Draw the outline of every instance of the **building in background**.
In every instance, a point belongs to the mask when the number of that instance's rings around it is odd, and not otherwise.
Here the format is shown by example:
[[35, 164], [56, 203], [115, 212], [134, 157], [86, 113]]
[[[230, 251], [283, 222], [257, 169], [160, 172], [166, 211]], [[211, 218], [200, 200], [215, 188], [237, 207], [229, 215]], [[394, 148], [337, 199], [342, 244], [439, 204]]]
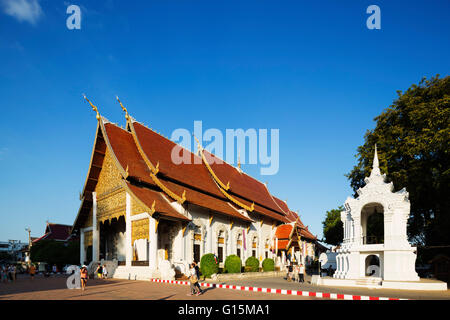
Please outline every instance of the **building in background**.
[[21, 240], [10, 240], [6, 241], [1, 241], [0, 244], [0, 260], [8, 260], [12, 262], [21, 261], [25, 261], [25, 254], [24, 249], [28, 248], [28, 244], [20, 241]]

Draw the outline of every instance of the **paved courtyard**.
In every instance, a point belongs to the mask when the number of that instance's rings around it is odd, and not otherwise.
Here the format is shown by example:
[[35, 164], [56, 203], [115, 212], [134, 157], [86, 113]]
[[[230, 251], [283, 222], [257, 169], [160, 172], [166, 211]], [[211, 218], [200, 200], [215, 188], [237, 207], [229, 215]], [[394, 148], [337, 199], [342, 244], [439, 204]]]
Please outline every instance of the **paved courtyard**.
[[[134, 281], [114, 279], [102, 280], [89, 280], [86, 291], [82, 294], [80, 289], [66, 289], [66, 275], [59, 275], [48, 278], [37, 276], [35, 280], [31, 281], [28, 276], [20, 275], [16, 283], [0, 284], [0, 300], [251, 300], [312, 300], [321, 298], [241, 291], [218, 288], [204, 288], [205, 292], [202, 296], [188, 296], [189, 286], [176, 284], [158, 283], [147, 281]], [[251, 279], [235, 281], [221, 282], [223, 284], [269, 288], [334, 293], [410, 299], [450, 299], [450, 290], [443, 292], [408, 291], [398, 290], [353, 288], [316, 286], [307, 283], [302, 284], [289, 282], [280, 277], [275, 278]]]
[[[275, 294], [273, 294], [237, 291], [218, 288], [204, 288], [205, 292], [202, 296], [189, 296], [189, 285], [183, 285], [159, 283], [147, 281], [136, 281], [113, 279], [101, 280], [97, 279], [88, 281], [87, 289], [82, 296], [80, 289], [67, 289], [66, 284], [66, 276], [60, 275], [47, 278], [38, 275], [32, 282], [27, 276], [19, 276], [17, 283], [0, 284], [0, 300], [201, 300], [283, 300], [287, 297]], [[311, 300], [316, 298], [297, 296], [299, 297], [288, 297], [293, 300]]]

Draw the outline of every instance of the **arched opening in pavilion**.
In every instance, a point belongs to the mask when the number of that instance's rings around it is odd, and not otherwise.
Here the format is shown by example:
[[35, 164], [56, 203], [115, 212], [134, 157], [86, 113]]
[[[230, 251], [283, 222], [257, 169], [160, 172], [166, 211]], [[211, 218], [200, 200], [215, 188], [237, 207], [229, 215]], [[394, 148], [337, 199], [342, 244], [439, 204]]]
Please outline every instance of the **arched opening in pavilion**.
[[365, 260], [365, 275], [367, 276], [380, 277], [381, 275], [381, 271], [380, 260], [378, 256], [376, 255], [368, 255]]
[[363, 244], [380, 244], [384, 243], [384, 210], [382, 205], [378, 203], [369, 203], [364, 206], [361, 211], [361, 224], [362, 230]]

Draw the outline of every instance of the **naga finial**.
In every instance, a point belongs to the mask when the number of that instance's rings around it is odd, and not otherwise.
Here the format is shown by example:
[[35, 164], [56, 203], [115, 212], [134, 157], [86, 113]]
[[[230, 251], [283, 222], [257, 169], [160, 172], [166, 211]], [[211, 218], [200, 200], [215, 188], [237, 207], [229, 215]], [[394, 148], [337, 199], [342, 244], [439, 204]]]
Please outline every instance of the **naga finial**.
[[201, 146], [200, 142], [197, 137], [196, 137], [194, 133], [192, 133], [192, 134], [198, 145], [198, 151], [203, 151], [203, 147]]
[[123, 105], [118, 96], [116, 96], [116, 98], [120, 105], [122, 109], [125, 113], [125, 116], [126, 120], [129, 120], [129, 115], [127, 110]]
[[92, 108], [96, 113], [96, 119], [99, 120], [101, 119], [99, 118], [101, 118], [97, 107], [87, 98], [85, 94], [83, 94], [84, 99], [90, 104]]

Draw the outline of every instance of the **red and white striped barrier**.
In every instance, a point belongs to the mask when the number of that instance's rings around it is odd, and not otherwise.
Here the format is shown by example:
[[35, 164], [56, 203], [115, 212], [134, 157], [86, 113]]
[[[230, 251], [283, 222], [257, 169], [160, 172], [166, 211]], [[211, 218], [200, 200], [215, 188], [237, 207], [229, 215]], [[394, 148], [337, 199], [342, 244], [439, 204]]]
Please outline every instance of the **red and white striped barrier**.
[[[243, 286], [229, 285], [206, 283], [200, 283], [200, 286], [205, 287], [214, 287], [218, 288], [236, 290], [269, 293], [301, 296], [321, 298], [335, 299], [340, 300], [408, 300], [406, 299], [382, 297], [363, 296], [359, 295], [341, 294], [331, 293], [313, 292], [296, 290], [284, 289], [263, 288]], [[154, 282], [176, 284], [187, 285], [191, 284], [187, 281], [168, 280], [154, 279], [150, 279], [150, 281]]]

